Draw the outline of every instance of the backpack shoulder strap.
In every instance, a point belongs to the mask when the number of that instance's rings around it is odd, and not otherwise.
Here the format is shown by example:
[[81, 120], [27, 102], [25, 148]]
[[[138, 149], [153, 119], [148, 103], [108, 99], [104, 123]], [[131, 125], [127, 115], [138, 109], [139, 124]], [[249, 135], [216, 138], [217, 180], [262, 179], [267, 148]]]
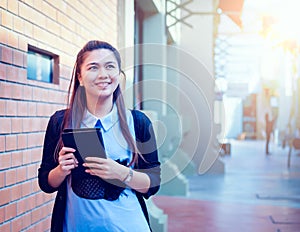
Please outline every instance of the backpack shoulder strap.
[[141, 139], [141, 126], [140, 124], [141, 120], [139, 120], [138, 113], [140, 111], [136, 110], [132, 109], [134, 110], [131, 110], [131, 111], [133, 118], [134, 124], [134, 128], [135, 132], [136, 140], [140, 141]]

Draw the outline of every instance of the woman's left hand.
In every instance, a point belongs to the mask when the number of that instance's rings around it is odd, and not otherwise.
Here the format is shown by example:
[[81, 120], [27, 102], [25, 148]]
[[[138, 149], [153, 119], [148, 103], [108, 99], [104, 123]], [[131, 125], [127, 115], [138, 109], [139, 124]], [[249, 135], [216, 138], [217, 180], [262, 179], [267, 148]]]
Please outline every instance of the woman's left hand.
[[128, 172], [128, 167], [124, 166], [109, 158], [105, 159], [106, 158], [91, 157], [87, 157], [86, 160], [87, 162], [82, 165], [87, 168], [86, 172], [92, 175], [95, 175], [103, 179], [117, 179], [121, 181], [123, 181], [124, 177]]

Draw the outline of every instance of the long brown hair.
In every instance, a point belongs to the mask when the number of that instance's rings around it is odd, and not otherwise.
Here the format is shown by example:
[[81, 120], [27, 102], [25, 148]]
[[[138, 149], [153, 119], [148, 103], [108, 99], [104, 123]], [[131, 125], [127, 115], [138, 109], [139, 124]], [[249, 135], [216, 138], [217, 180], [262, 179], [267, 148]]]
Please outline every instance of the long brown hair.
[[[81, 72], [81, 66], [85, 58], [86, 53], [98, 49], [107, 49], [113, 52], [118, 64], [119, 72], [121, 72], [121, 60], [120, 53], [113, 46], [106, 42], [96, 40], [92, 40], [85, 44], [85, 45], [79, 52], [73, 69], [72, 76], [68, 91], [68, 106], [63, 119], [61, 131], [66, 128], [79, 128], [81, 123], [86, 106], [87, 102], [86, 101], [85, 89], [80, 85], [78, 77]], [[130, 132], [127, 122], [127, 120], [124, 100], [123, 97], [119, 84], [113, 94], [113, 101], [116, 103], [119, 120], [122, 133], [132, 152], [133, 156], [129, 166], [137, 162], [138, 156], [140, 153], [137, 148], [136, 143]], [[59, 150], [63, 147], [62, 143], [61, 138], [60, 140], [55, 153], [55, 156], [57, 159]]]

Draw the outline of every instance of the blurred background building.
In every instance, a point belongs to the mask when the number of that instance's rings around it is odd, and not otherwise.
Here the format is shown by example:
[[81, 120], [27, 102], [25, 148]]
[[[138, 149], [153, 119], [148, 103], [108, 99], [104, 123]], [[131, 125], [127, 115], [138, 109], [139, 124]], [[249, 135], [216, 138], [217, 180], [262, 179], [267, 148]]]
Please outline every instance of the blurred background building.
[[[223, 145], [230, 145], [230, 139], [265, 139], [265, 113], [277, 118], [274, 136], [276, 145], [284, 145], [287, 133], [299, 137], [299, 103], [300, 99], [299, 64], [299, 33], [297, 29], [297, 1], [261, 0], [117, 0], [110, 1], [51, 0], [0, 0], [0, 7], [0, 166], [0, 231], [45, 231], [49, 228], [54, 196], [41, 193], [37, 183], [37, 172], [41, 159], [44, 134], [49, 117], [54, 111], [65, 107], [68, 86], [76, 54], [89, 39], [107, 40], [121, 51], [126, 79], [125, 95], [127, 107], [144, 110], [151, 118], [155, 126], [162, 166], [162, 187], [159, 194], [188, 196], [188, 175], [208, 173], [222, 173], [226, 171], [223, 162], [218, 158], [219, 154], [230, 153], [230, 148], [224, 149]], [[166, 231], [167, 216], [149, 200], [149, 206], [155, 231]]]

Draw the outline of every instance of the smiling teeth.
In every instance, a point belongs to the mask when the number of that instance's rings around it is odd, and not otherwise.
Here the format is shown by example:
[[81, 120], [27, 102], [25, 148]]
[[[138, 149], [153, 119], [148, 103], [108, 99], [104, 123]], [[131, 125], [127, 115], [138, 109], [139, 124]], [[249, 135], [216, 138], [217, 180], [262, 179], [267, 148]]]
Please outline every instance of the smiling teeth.
[[108, 85], [110, 84], [107, 82], [100, 82], [102, 83], [98, 83], [97, 85], [103, 87], [107, 86]]

